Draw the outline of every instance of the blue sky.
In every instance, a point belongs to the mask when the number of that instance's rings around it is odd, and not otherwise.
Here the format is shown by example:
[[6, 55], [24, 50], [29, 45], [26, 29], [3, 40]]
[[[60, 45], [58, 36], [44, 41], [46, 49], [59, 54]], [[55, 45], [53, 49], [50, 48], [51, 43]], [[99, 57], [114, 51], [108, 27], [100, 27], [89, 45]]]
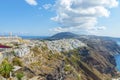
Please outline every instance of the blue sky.
[[[110, 4], [111, 0], [96, 0], [96, 2], [93, 3], [94, 0], [91, 0], [91, 2], [87, 0], [82, 0], [84, 1], [83, 3], [79, 2], [76, 1], [78, 0], [67, 0], [69, 1], [61, 0], [0, 0], [0, 34], [5, 34], [11, 32], [15, 33], [13, 34], [28, 35], [38, 35], [42, 36], [42, 35], [46, 36], [54, 34], [58, 32], [70, 31], [79, 34], [91, 34], [105, 36], [107, 35], [108, 36], [120, 37], [120, 15], [120, 6], [116, 3], [119, 3], [120, 2], [116, 0], [112, 0], [115, 1], [111, 3]], [[103, 4], [101, 2], [103, 1], [109, 1]], [[87, 5], [90, 4], [90, 6], [86, 6], [84, 9], [84, 5]], [[97, 1], [102, 1], [99, 3], [99, 6]], [[87, 15], [83, 15], [83, 13], [85, 14]], [[92, 6], [95, 5], [97, 6]], [[98, 8], [98, 12], [97, 10]], [[110, 15], [109, 13], [110, 11]]]

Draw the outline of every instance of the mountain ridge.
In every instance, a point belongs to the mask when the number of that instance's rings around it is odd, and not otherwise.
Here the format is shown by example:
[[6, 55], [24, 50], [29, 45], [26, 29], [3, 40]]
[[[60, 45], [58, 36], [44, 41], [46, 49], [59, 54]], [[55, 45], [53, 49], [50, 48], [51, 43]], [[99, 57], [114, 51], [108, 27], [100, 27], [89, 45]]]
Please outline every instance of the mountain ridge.
[[76, 34], [69, 32], [60, 32], [62, 33], [58, 33], [50, 37], [49, 39], [58, 39], [71, 38], [76, 38], [80, 36], [77, 34]]
[[75, 38], [73, 39], [85, 38], [90, 39], [97, 38], [95, 39], [99, 38], [98, 39], [100, 38], [106, 40], [120, 41], [120, 40], [119, 36], [118, 38], [114, 37], [104, 36], [90, 35], [85, 35], [77, 34], [70, 32], [61, 32], [56, 34], [53, 35], [53, 36], [46, 38], [49, 40], [53, 40], [66, 39]]

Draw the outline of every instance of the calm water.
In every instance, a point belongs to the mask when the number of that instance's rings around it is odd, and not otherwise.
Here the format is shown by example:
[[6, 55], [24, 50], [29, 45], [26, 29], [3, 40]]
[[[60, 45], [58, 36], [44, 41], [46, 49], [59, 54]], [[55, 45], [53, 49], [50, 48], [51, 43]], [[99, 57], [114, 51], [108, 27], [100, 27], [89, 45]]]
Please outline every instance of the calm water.
[[19, 36], [22, 37], [24, 39], [45, 39], [49, 37], [47, 36]]
[[[116, 55], [115, 56], [116, 64], [117, 64], [116, 68], [117, 68], [119, 72], [120, 70], [120, 54]], [[120, 42], [116, 42], [118, 43], [119, 46], [120, 44]]]
[[120, 54], [118, 55], [116, 55], [115, 58], [117, 66], [115, 67], [119, 70], [117, 71], [120, 71]]

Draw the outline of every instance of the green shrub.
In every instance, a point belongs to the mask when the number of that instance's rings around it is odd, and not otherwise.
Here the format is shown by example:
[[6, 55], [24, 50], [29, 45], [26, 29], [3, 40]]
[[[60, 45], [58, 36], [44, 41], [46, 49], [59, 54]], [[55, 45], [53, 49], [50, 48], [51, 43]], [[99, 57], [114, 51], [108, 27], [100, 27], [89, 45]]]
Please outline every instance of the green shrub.
[[4, 59], [0, 65], [0, 74], [5, 78], [9, 78], [10, 76], [10, 72], [12, 72], [13, 68], [13, 66], [9, 63], [8, 59]]
[[72, 69], [70, 65], [65, 65], [64, 71], [65, 69], [66, 73], [67, 71], [71, 71]]
[[21, 73], [17, 73], [16, 76], [18, 80], [23, 80], [21, 79], [25, 76], [24, 75], [21, 71]]
[[23, 64], [21, 60], [17, 57], [13, 58], [13, 62], [12, 60], [13, 65], [19, 66], [23, 66]]

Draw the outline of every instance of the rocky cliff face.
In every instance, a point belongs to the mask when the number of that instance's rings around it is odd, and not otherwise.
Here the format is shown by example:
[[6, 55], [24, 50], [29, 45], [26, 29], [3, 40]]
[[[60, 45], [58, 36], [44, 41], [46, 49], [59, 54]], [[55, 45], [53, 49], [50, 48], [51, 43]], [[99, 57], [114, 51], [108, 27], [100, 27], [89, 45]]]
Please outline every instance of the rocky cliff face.
[[114, 55], [118, 54], [120, 50], [120, 47], [116, 44], [117, 43], [111, 40], [112, 39], [109, 39], [105, 40], [107, 39], [96, 37], [98, 38], [87, 38], [89, 39], [84, 38], [84, 39], [82, 38], [78, 39], [85, 43], [89, 46], [89, 53], [87, 57], [85, 55], [83, 61], [88, 64], [93, 66], [95, 68], [102, 73], [108, 74], [112, 74], [110, 75], [112, 76], [116, 75], [116, 71], [115, 68], [116, 64], [115, 62]]

